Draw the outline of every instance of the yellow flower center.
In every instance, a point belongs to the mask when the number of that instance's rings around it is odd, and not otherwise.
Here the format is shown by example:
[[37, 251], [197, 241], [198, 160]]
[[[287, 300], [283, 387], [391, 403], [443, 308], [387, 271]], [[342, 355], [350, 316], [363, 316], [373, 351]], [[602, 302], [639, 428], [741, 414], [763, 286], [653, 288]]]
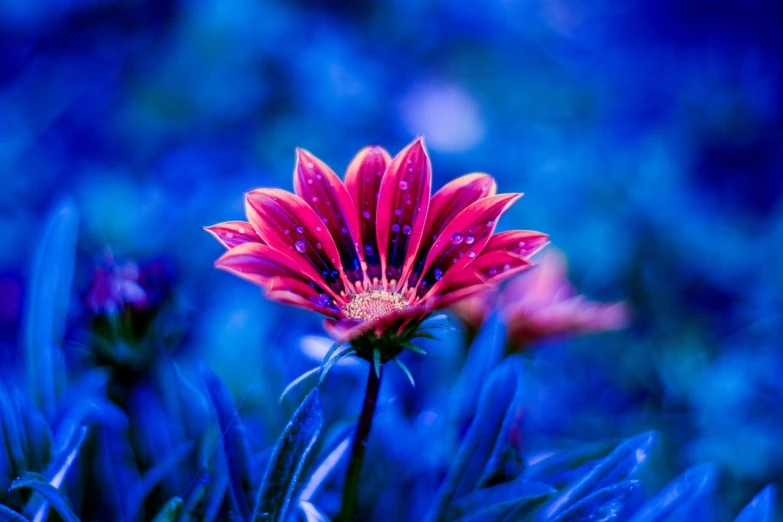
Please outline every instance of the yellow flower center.
[[361, 293], [354, 295], [351, 300], [343, 309], [344, 312], [348, 318], [369, 321], [403, 310], [408, 304], [406, 299], [401, 295], [397, 293], [393, 293], [383, 290], [368, 290]]

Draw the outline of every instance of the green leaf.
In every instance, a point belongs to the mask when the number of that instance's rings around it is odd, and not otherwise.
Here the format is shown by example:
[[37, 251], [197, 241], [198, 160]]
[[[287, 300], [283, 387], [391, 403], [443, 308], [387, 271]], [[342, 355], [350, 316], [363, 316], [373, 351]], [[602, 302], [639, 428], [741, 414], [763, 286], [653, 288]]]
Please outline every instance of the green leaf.
[[423, 338], [432, 340], [436, 341], [440, 340], [440, 338], [433, 334], [425, 331], [418, 331], [418, 332], [414, 334], [411, 338]]
[[423, 355], [427, 355], [426, 351], [420, 347], [410, 342], [404, 342], [402, 343], [401, 343], [404, 348], [419, 354]]
[[240, 416], [233, 398], [222, 380], [213, 372], [203, 365], [201, 371], [206, 387], [216, 411], [221, 431], [221, 436], [229, 472], [229, 485], [236, 508], [245, 520], [250, 516], [250, 510], [249, 497], [252, 484], [250, 465], [251, 461], [249, 445], [247, 440], [245, 428]]
[[252, 520], [256, 522], [284, 522], [289, 505], [298, 479], [308, 455], [315, 443], [323, 425], [323, 410], [318, 389], [314, 389], [307, 395], [280, 437], [272, 454], [261, 486], [258, 492]]
[[29, 522], [29, 520], [20, 514], [5, 506], [0, 504], [0, 522]]
[[375, 348], [373, 352], [373, 364], [375, 373], [378, 378], [380, 378], [381, 364], [381, 353], [379, 348]]
[[14, 490], [22, 488], [30, 488], [43, 496], [58, 513], [65, 522], [79, 522], [78, 518], [74, 512], [70, 502], [65, 493], [49, 483], [43, 475], [28, 472], [23, 475], [12, 483], [10, 490]]
[[406, 376], [411, 384], [411, 386], [415, 388], [415, 381], [410, 371], [406, 365], [399, 359], [398, 358], [394, 358], [393, 360], [400, 368]]
[[179, 497], [173, 497], [167, 502], [158, 514], [154, 517], [152, 522], [172, 522], [176, 521], [182, 511], [183, 503], [182, 499]]
[[329, 349], [326, 354], [321, 363], [321, 371], [324, 372], [324, 367], [335, 353], [343, 344], [339, 342], [335, 342]]
[[60, 377], [55, 370], [61, 365], [59, 347], [64, 333], [74, 271], [79, 218], [75, 203], [69, 198], [65, 198], [50, 215], [44, 230], [37, 242], [38, 246], [33, 263], [32, 276], [24, 325], [28, 382], [33, 386], [31, 393], [47, 417], [53, 414], [56, 402], [55, 385]]
[[316, 367], [302, 374], [291, 382], [283, 391], [280, 396], [279, 401], [281, 403], [287, 394], [298, 384], [302, 382], [321, 371], [323, 367]]

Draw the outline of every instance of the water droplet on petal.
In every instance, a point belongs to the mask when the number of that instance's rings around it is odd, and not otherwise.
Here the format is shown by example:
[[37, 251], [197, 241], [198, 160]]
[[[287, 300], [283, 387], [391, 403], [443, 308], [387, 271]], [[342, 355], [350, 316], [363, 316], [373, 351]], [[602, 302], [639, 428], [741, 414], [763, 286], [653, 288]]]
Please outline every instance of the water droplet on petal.
[[395, 224], [397, 223], [393, 224], [391, 228], [393, 230], [391, 231], [397, 232], [401, 229], [400, 228], [399, 224]]
[[407, 181], [403, 180], [401, 180], [398, 185], [400, 190], [404, 191], [408, 189], [409, 188], [409, 184]]
[[346, 227], [342, 227], [341, 230], [342, 233], [344, 234], [348, 232], [348, 229]]
[[238, 232], [241, 234], [245, 234], [245, 230], [244, 227], [239, 227]]
[[472, 251], [468, 252], [468, 254], [469, 258], [474, 258], [476, 255], [476, 253]]
[[314, 163], [309, 161], [306, 164], [307, 167], [311, 169], [314, 167]]
[[319, 232], [321, 232], [322, 228], [320, 227], [316, 227], [316, 231]]
[[301, 226], [297, 226], [296, 228], [297, 232], [301, 234], [302, 233], [304, 232], [304, 228]]
[[298, 252], [303, 253], [306, 251], [306, 245], [305, 241], [301, 240], [297, 240], [299, 241], [296, 241], [294, 246]]
[[438, 268], [437, 267], [434, 271], [434, 277], [436, 281], [438, 281], [442, 278], [443, 274], [442, 270]]
[[319, 294], [318, 301], [319, 306], [323, 306], [327, 307], [331, 305], [331, 299], [325, 294]]
[[317, 203], [318, 201], [318, 197], [314, 196], [311, 199], [311, 200], [313, 203]]
[[371, 218], [371, 214], [369, 211], [365, 210], [364, 210], [362, 214], [365, 219], [369, 219]]
[[463, 240], [464, 239], [462, 235], [458, 233], [456, 233], [452, 235], [451, 242], [453, 245], [459, 245]]
[[395, 215], [400, 216], [402, 213], [401, 209], [395, 209], [395, 212], [394, 210]]
[[492, 220], [487, 220], [486, 225], [487, 227], [491, 227], [494, 223], [494, 221]]
[[404, 225], [402, 228], [402, 230], [403, 234], [408, 235], [410, 235], [412, 231], [411, 227], [408, 225]]
[[227, 232], [226, 234], [226, 238], [228, 239], [232, 239], [234, 236], [235, 235], [231, 232]]
[[321, 249], [323, 245], [322, 244], [321, 242], [317, 242], [316, 245], [317, 249]]
[[308, 184], [312, 185], [314, 183], [313, 179], [308, 179]]
[[315, 177], [319, 180], [323, 179], [322, 178], [322, 175], [319, 174]]
[[366, 245], [365, 247], [365, 251], [367, 255], [372, 255], [374, 251], [372, 246], [370, 245]]
[[493, 267], [491, 269], [490, 267], [489, 274], [491, 276], [493, 276], [497, 274], [497, 268]]
[[475, 239], [473, 236], [468, 235], [468, 236], [465, 237], [465, 240], [466, 244], [470, 245], [474, 243]]
[[285, 235], [289, 235], [290, 234], [290, 230], [288, 229], [284, 229], [284, 233]]

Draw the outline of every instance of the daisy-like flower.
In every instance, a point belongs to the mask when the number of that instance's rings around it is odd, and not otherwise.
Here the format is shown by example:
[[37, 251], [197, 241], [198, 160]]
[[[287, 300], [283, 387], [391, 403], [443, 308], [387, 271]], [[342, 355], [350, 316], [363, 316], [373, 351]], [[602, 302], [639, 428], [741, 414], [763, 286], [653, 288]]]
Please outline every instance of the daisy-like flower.
[[493, 235], [499, 217], [522, 195], [518, 194], [496, 194], [496, 183], [489, 174], [469, 174], [452, 181], [431, 196], [431, 164], [422, 139], [418, 138], [392, 159], [382, 147], [372, 146], [361, 150], [348, 166], [344, 182], [324, 163], [308, 152], [298, 148], [294, 177], [295, 194], [280, 189], [264, 188], [253, 190], [246, 194], [246, 211], [249, 222], [230, 221], [207, 228], [228, 250], [215, 265], [261, 286], [270, 300], [307, 308], [327, 316], [326, 330], [340, 342], [351, 342], [358, 356], [372, 360], [373, 350], [382, 345], [384, 362], [395, 357], [429, 314], [486, 289], [532, 266], [527, 259], [546, 241], [547, 235], [529, 231], [512, 231]]
[[501, 315], [507, 324], [509, 345], [516, 350], [545, 339], [621, 329], [628, 323], [628, 311], [624, 303], [607, 304], [592, 302], [577, 294], [567, 275], [567, 263], [562, 253], [554, 249], [549, 249], [542, 256], [535, 269], [511, 281], [501, 293], [490, 290], [475, 295], [454, 305], [453, 310], [470, 329], [477, 330], [495, 307], [499, 308]]

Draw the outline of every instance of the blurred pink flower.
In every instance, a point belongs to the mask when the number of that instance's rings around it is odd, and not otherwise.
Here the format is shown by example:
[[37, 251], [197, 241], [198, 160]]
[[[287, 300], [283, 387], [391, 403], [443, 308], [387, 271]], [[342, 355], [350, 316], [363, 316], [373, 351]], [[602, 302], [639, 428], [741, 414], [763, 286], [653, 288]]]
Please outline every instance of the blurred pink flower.
[[628, 321], [628, 311], [625, 303], [614, 303], [608, 304], [592, 302], [577, 293], [567, 276], [567, 264], [563, 254], [551, 248], [542, 256], [537, 267], [512, 280], [502, 292], [488, 291], [456, 304], [452, 309], [469, 328], [477, 330], [496, 306], [507, 325], [509, 342], [512, 348], [523, 348], [534, 342], [555, 337], [586, 334], [620, 329], [626, 326]]
[[116, 315], [127, 305], [137, 308], [144, 308], [148, 305], [146, 293], [139, 283], [140, 272], [138, 266], [134, 263], [129, 262], [121, 265], [113, 264], [109, 267], [95, 267], [92, 281], [85, 298], [87, 306], [97, 315]]

